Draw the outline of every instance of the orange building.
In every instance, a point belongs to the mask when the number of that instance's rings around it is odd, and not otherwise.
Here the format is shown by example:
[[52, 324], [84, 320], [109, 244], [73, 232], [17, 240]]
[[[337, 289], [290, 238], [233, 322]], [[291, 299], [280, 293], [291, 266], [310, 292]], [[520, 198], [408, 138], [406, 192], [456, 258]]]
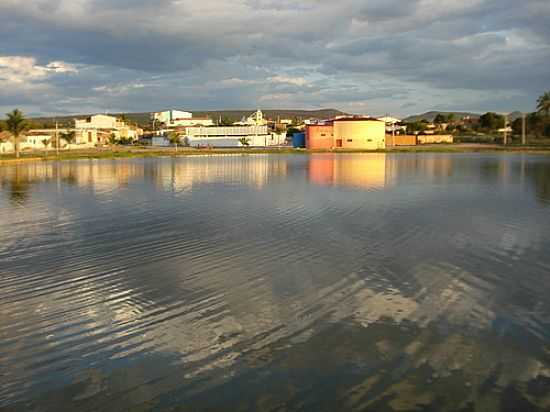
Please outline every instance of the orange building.
[[333, 126], [331, 122], [326, 124], [308, 125], [306, 129], [306, 149], [331, 149], [335, 147]]
[[364, 117], [341, 118], [334, 121], [334, 138], [336, 143], [336, 147], [342, 147], [346, 149], [357, 149], [376, 150], [385, 148], [385, 122], [376, 119]]
[[308, 125], [306, 129], [306, 147], [309, 149], [332, 149], [336, 148], [376, 150], [385, 148], [385, 123], [376, 119], [365, 117], [348, 117], [344, 118], [338, 118], [324, 124]]

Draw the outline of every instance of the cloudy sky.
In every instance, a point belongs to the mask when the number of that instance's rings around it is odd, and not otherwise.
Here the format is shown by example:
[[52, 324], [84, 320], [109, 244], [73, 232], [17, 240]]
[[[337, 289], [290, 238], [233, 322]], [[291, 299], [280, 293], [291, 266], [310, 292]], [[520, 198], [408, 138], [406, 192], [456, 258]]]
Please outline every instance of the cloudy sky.
[[356, 113], [405, 115], [433, 109], [448, 110], [494, 111], [533, 110], [537, 96], [550, 87], [550, 0], [540, 0], [138, 0], [0, 0], [0, 114], [19, 106], [28, 114], [66, 114], [113, 111], [150, 111], [168, 108], [189, 109], [334, 108]]

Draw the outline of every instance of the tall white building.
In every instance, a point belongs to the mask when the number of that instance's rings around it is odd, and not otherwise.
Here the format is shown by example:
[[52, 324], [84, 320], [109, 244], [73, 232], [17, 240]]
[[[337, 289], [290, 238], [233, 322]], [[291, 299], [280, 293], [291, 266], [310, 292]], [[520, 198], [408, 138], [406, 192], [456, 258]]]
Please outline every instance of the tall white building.
[[210, 118], [206, 117], [194, 117], [192, 113], [183, 111], [173, 110], [167, 110], [169, 111], [158, 112], [151, 115], [156, 127], [160, 128], [163, 126], [166, 128], [188, 127], [195, 126], [213, 126], [214, 124]]

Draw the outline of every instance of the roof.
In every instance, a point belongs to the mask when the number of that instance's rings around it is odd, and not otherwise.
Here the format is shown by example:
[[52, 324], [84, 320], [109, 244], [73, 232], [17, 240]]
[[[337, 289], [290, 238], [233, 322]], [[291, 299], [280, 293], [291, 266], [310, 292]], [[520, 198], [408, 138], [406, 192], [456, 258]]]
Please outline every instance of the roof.
[[353, 121], [367, 121], [384, 122], [373, 117], [344, 117], [342, 118], [337, 118], [332, 121], [335, 122], [340, 122], [344, 121], [348, 122]]
[[4, 131], [2, 132], [0, 132], [0, 141], [4, 141], [9, 140], [12, 136], [10, 132]]

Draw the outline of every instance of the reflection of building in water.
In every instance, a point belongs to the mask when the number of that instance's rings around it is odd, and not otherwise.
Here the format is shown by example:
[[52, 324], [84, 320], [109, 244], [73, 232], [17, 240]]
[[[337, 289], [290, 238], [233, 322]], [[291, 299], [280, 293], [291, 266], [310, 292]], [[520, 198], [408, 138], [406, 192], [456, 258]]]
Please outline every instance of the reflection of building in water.
[[272, 158], [262, 155], [250, 155], [246, 157], [229, 155], [230, 156], [216, 156], [205, 158], [195, 158], [184, 161], [174, 160], [167, 162], [158, 162], [156, 174], [158, 180], [165, 188], [169, 187], [173, 189], [184, 190], [199, 184], [217, 183], [219, 182], [251, 185], [261, 188], [266, 184], [271, 176], [287, 176], [287, 160], [283, 158]]
[[389, 162], [386, 154], [346, 155], [329, 154], [325, 155], [312, 155], [309, 162], [309, 177], [311, 182], [324, 185], [352, 186], [364, 188], [384, 188], [391, 180], [388, 171]]
[[126, 162], [116, 161], [108, 163], [98, 161], [65, 162], [57, 163], [39, 162], [13, 166], [4, 168], [0, 177], [0, 182], [3, 186], [10, 184], [33, 184], [43, 182], [60, 180], [74, 185], [91, 187], [98, 191], [103, 191], [112, 190], [127, 185], [130, 180], [136, 178], [140, 178], [144, 176], [144, 167], [142, 163]]

